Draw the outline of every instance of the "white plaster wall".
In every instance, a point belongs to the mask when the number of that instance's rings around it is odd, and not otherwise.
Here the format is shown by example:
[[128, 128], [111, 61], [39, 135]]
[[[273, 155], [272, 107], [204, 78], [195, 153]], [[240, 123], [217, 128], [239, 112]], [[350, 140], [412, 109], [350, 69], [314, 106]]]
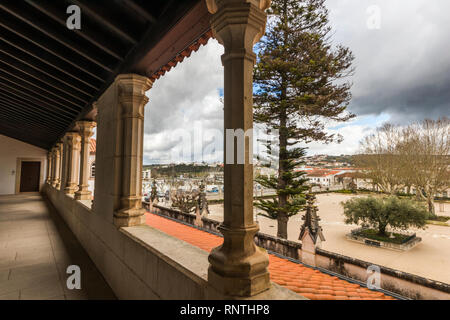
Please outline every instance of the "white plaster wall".
[[94, 195], [95, 179], [95, 177], [92, 177], [91, 174], [91, 167], [93, 162], [95, 162], [96, 156], [95, 158], [95, 154], [90, 154], [89, 159], [89, 179], [88, 183], [89, 187], [88, 190], [92, 192], [92, 195]]
[[47, 158], [47, 150], [16, 140], [0, 134], [0, 195], [11, 194], [15, 193], [17, 162], [17, 158], [40, 158], [44, 163], [44, 173], [41, 169], [41, 188], [44, 183], [46, 178]]

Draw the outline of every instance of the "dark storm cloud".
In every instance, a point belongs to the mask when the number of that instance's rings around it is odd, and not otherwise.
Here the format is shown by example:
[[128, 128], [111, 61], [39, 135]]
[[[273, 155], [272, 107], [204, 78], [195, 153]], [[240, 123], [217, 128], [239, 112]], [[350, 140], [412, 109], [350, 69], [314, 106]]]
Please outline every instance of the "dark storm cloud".
[[[333, 39], [351, 48], [355, 55], [356, 74], [353, 78], [353, 98], [350, 109], [358, 115], [388, 113], [395, 122], [404, 123], [429, 117], [434, 118], [450, 114], [450, 21], [447, 17], [450, 7], [450, 0], [411, 0], [407, 1], [377, 0], [328, 0], [331, 16], [332, 25], [336, 33]], [[367, 9], [374, 5], [379, 8], [380, 18], [380, 29], [369, 29], [366, 21], [373, 15], [373, 11], [368, 12]]]
[[[350, 108], [358, 117], [353, 121], [334, 130], [330, 124], [330, 132], [342, 134], [345, 139], [341, 145], [333, 144], [325, 145], [317, 143], [308, 146], [311, 153], [326, 153], [331, 154], [352, 153], [357, 149], [359, 140], [386, 120], [402, 123], [406, 123], [427, 117], [434, 118], [449, 114], [450, 102], [450, 21], [448, 17], [450, 10], [450, 0], [327, 0], [333, 32], [333, 43], [350, 47], [355, 56], [356, 74], [350, 79], [354, 84], [352, 89], [353, 97]], [[170, 159], [171, 155], [181, 153], [188, 140], [178, 139], [173, 130], [182, 128], [192, 132], [194, 124], [202, 123], [202, 130], [215, 129], [223, 130], [223, 106], [219, 100], [223, 86], [223, 69], [220, 58], [224, 48], [212, 39], [208, 44], [154, 83], [149, 95], [150, 100], [145, 109], [144, 163], [157, 162], [162, 159]], [[367, 23], [374, 13], [373, 8], [378, 8], [380, 13], [380, 29], [369, 29]], [[213, 158], [213, 148], [208, 148], [209, 154], [198, 155], [194, 154], [185, 160]], [[213, 137], [206, 135], [201, 142], [204, 150]], [[221, 160], [222, 156], [218, 154], [215, 159]]]

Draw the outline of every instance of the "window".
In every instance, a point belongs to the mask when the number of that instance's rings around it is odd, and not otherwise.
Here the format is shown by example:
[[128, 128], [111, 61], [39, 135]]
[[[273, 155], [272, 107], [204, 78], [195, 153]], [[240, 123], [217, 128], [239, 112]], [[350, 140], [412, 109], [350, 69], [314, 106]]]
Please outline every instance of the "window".
[[95, 176], [95, 163], [94, 161], [91, 165], [91, 177], [94, 178]]

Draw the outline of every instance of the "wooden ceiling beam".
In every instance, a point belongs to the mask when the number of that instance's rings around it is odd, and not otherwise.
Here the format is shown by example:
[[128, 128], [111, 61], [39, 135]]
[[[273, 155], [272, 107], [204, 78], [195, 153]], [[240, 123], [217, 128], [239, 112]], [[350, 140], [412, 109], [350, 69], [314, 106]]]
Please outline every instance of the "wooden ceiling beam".
[[84, 106], [91, 97], [86, 95], [80, 96], [80, 93], [61, 83], [56, 82], [56, 81], [44, 74], [19, 62], [12, 60], [7, 57], [5, 58], [3, 53], [0, 50], [0, 70], [28, 83], [45, 91], [52, 95], [56, 96], [76, 106]]
[[[94, 64], [111, 73], [114, 70], [109, 66], [118, 62], [116, 61], [112, 61], [103, 55], [100, 55], [93, 50], [88, 48], [87, 44], [77, 43], [70, 38], [68, 32], [74, 33], [66, 27], [52, 25], [51, 20], [44, 21], [39, 16], [38, 12], [29, 10], [31, 7], [18, 4], [19, 3], [15, 1], [0, 2], [0, 9], [17, 19], [21, 21], [21, 23], [15, 22], [9, 17], [2, 16], [2, 20], [7, 21], [10, 26], [14, 25], [17, 29], [30, 34], [34, 34], [34, 38], [43, 44], [49, 44], [53, 41], [56, 42]], [[26, 28], [23, 24], [25, 24], [33, 28], [41, 34], [33, 32], [30, 28]], [[42, 33], [45, 37], [41, 36]], [[109, 61], [109, 63], [104, 63]]]
[[8, 94], [12, 94], [19, 97], [25, 98], [30, 101], [36, 104], [53, 112], [57, 112], [66, 114], [73, 117], [78, 113], [70, 109], [55, 105], [49, 103], [37, 97], [33, 94], [30, 94], [21, 89], [18, 89], [11, 85], [0, 81], [0, 90], [7, 92]]
[[17, 129], [12, 128], [6, 123], [7, 124], [3, 123], [0, 122], [0, 134], [2, 134], [9, 137], [20, 141], [29, 144], [42, 148], [46, 150], [49, 150], [52, 144], [49, 140], [45, 140], [44, 138], [44, 142], [40, 140], [33, 138], [33, 136], [20, 131], [15, 130]]
[[[30, 61], [34, 61], [35, 65], [41, 63], [40, 65], [48, 70], [57, 70], [68, 80], [73, 79], [93, 89], [98, 90], [104, 80], [96, 76], [95, 77], [78, 68], [77, 68], [49, 52], [46, 51], [35, 45], [30, 43], [5, 29], [0, 26], [0, 44], [3, 50], [13, 54], [17, 57], [19, 56], [23, 59]], [[9, 32], [8, 39], [3, 36]]]
[[49, 90], [47, 90], [35, 84], [31, 84], [25, 80], [21, 79], [16, 76], [13, 77], [9, 74], [3, 71], [3, 67], [0, 62], [0, 83], [10, 86], [22, 92], [26, 91], [40, 97], [41, 101], [48, 104], [52, 104], [60, 108], [67, 109], [71, 110], [76, 113], [80, 112], [82, 110], [82, 106], [74, 104], [68, 99], [62, 99], [58, 97]]
[[[25, 40], [42, 49], [48, 52], [69, 64], [88, 74], [93, 77], [103, 82], [106, 77], [107, 79], [108, 73], [106, 71], [92, 64], [87, 61], [80, 59], [73, 59], [73, 52], [69, 49], [63, 46], [56, 46], [43, 40], [42, 37], [35, 38], [35, 35], [30, 35], [22, 32], [16, 29], [17, 26], [11, 26], [3, 21], [4, 17], [0, 12], [0, 26], [4, 28]], [[22, 42], [24, 41], [20, 41], [15, 40], [21, 43], [20, 46], [26, 47], [28, 46]], [[0, 32], [0, 36], [4, 33], [2, 32], [4, 31]]]
[[[30, 123], [25, 127], [28, 128], [32, 128], [33, 130], [33, 134], [35, 137], [37, 133], [43, 137], [47, 137], [50, 138], [52, 135], [60, 133], [58, 131], [52, 130], [43, 124], [37, 123]], [[24, 120], [28, 120], [26, 118], [18, 116], [19, 115], [6, 114], [2, 113], [1, 115], [0, 113], [0, 119], [1, 119], [5, 122], [9, 123], [12, 127], [16, 127], [19, 130], [23, 129], [24, 127], [17, 124], [23, 123]], [[38, 132], [34, 132], [36, 130]]]
[[18, 128], [13, 125], [8, 121], [0, 118], [0, 132], [5, 132], [6, 135], [15, 139], [46, 149], [48, 149], [53, 144], [47, 135], [41, 132], [34, 134], [34, 131], [27, 128]]
[[157, 19], [144, 8], [135, 2], [131, 0], [123, 0], [124, 5], [130, 8], [131, 9], [137, 14], [143, 17], [148, 21], [153, 24], [157, 23]]
[[72, 0], [71, 3], [77, 5], [81, 8], [82, 12], [88, 15], [93, 19], [105, 26], [108, 29], [119, 37], [129, 42], [130, 44], [135, 45], [138, 43], [138, 39], [131, 35], [131, 32], [124, 31], [125, 28], [123, 26], [119, 26], [120, 21], [115, 21], [115, 19], [111, 18], [106, 15], [106, 10], [104, 10], [100, 7], [96, 7], [96, 3], [92, 1], [85, 2], [78, 0]]
[[54, 118], [51, 118], [35, 110], [31, 110], [19, 109], [15, 104], [5, 101], [0, 101], [0, 109], [7, 110], [8, 110], [8, 112], [21, 114], [23, 116], [29, 116], [37, 119], [42, 122], [50, 124], [53, 126], [62, 130], [65, 129], [65, 123], [60, 120], [59, 121]]
[[24, 108], [27, 110], [37, 111], [43, 115], [48, 116], [50, 119], [59, 120], [59, 122], [69, 123], [73, 119], [66, 114], [56, 113], [52, 110], [47, 109], [40, 106], [34, 103], [5, 92], [0, 89], [0, 96], [1, 100], [5, 102], [9, 105], [13, 105], [17, 108]]
[[[76, 31], [76, 35], [80, 36], [94, 45], [98, 48], [120, 61], [123, 61], [126, 52], [122, 49], [117, 48], [119, 47], [114, 47], [115, 39], [99, 32], [96, 30], [95, 26], [84, 18], [83, 19], [83, 27], [79, 30]], [[61, 25], [66, 27], [66, 20], [67, 16], [66, 10], [67, 6], [64, 2], [60, 1], [40, 0], [38, 1], [26, 0], [26, 2]]]
[[[62, 83], [67, 86], [78, 92], [87, 96], [91, 96], [97, 92], [94, 89], [85, 85], [84, 83], [79, 81], [75, 78], [68, 78], [66, 74], [53, 67], [49, 65], [45, 64], [31, 56], [15, 48], [4, 42], [0, 41], [0, 52], [10, 57], [4, 60], [8, 63], [16, 65], [22, 64], [37, 71], [38, 72], [44, 74], [58, 82]], [[18, 61], [15, 63], [13, 62]]]

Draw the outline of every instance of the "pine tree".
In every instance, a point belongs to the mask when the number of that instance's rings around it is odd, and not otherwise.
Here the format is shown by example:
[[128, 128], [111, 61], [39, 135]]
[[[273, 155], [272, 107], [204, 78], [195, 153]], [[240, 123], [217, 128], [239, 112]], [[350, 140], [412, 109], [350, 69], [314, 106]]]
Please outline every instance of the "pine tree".
[[272, 0], [266, 33], [257, 48], [257, 63], [254, 70], [255, 91], [254, 96], [254, 120], [270, 129], [278, 130], [279, 145], [278, 156], [278, 175], [271, 177], [257, 177], [256, 181], [266, 187], [275, 189], [277, 194], [273, 199], [257, 201], [255, 205], [266, 212], [265, 216], [278, 220], [278, 237], [287, 238], [287, 224], [289, 217], [299, 213], [304, 204], [304, 193], [308, 189], [305, 185], [304, 173], [295, 171], [305, 153], [305, 148], [299, 147], [299, 143], [308, 143], [312, 141], [321, 141], [326, 143], [343, 140], [341, 136], [327, 133], [325, 127], [327, 121], [347, 121], [354, 116], [345, 110], [351, 98], [350, 88], [351, 84], [342, 80], [353, 73], [352, 64], [354, 57], [349, 49], [340, 45], [333, 47], [331, 43], [331, 29], [329, 25], [328, 12], [323, 0]]

